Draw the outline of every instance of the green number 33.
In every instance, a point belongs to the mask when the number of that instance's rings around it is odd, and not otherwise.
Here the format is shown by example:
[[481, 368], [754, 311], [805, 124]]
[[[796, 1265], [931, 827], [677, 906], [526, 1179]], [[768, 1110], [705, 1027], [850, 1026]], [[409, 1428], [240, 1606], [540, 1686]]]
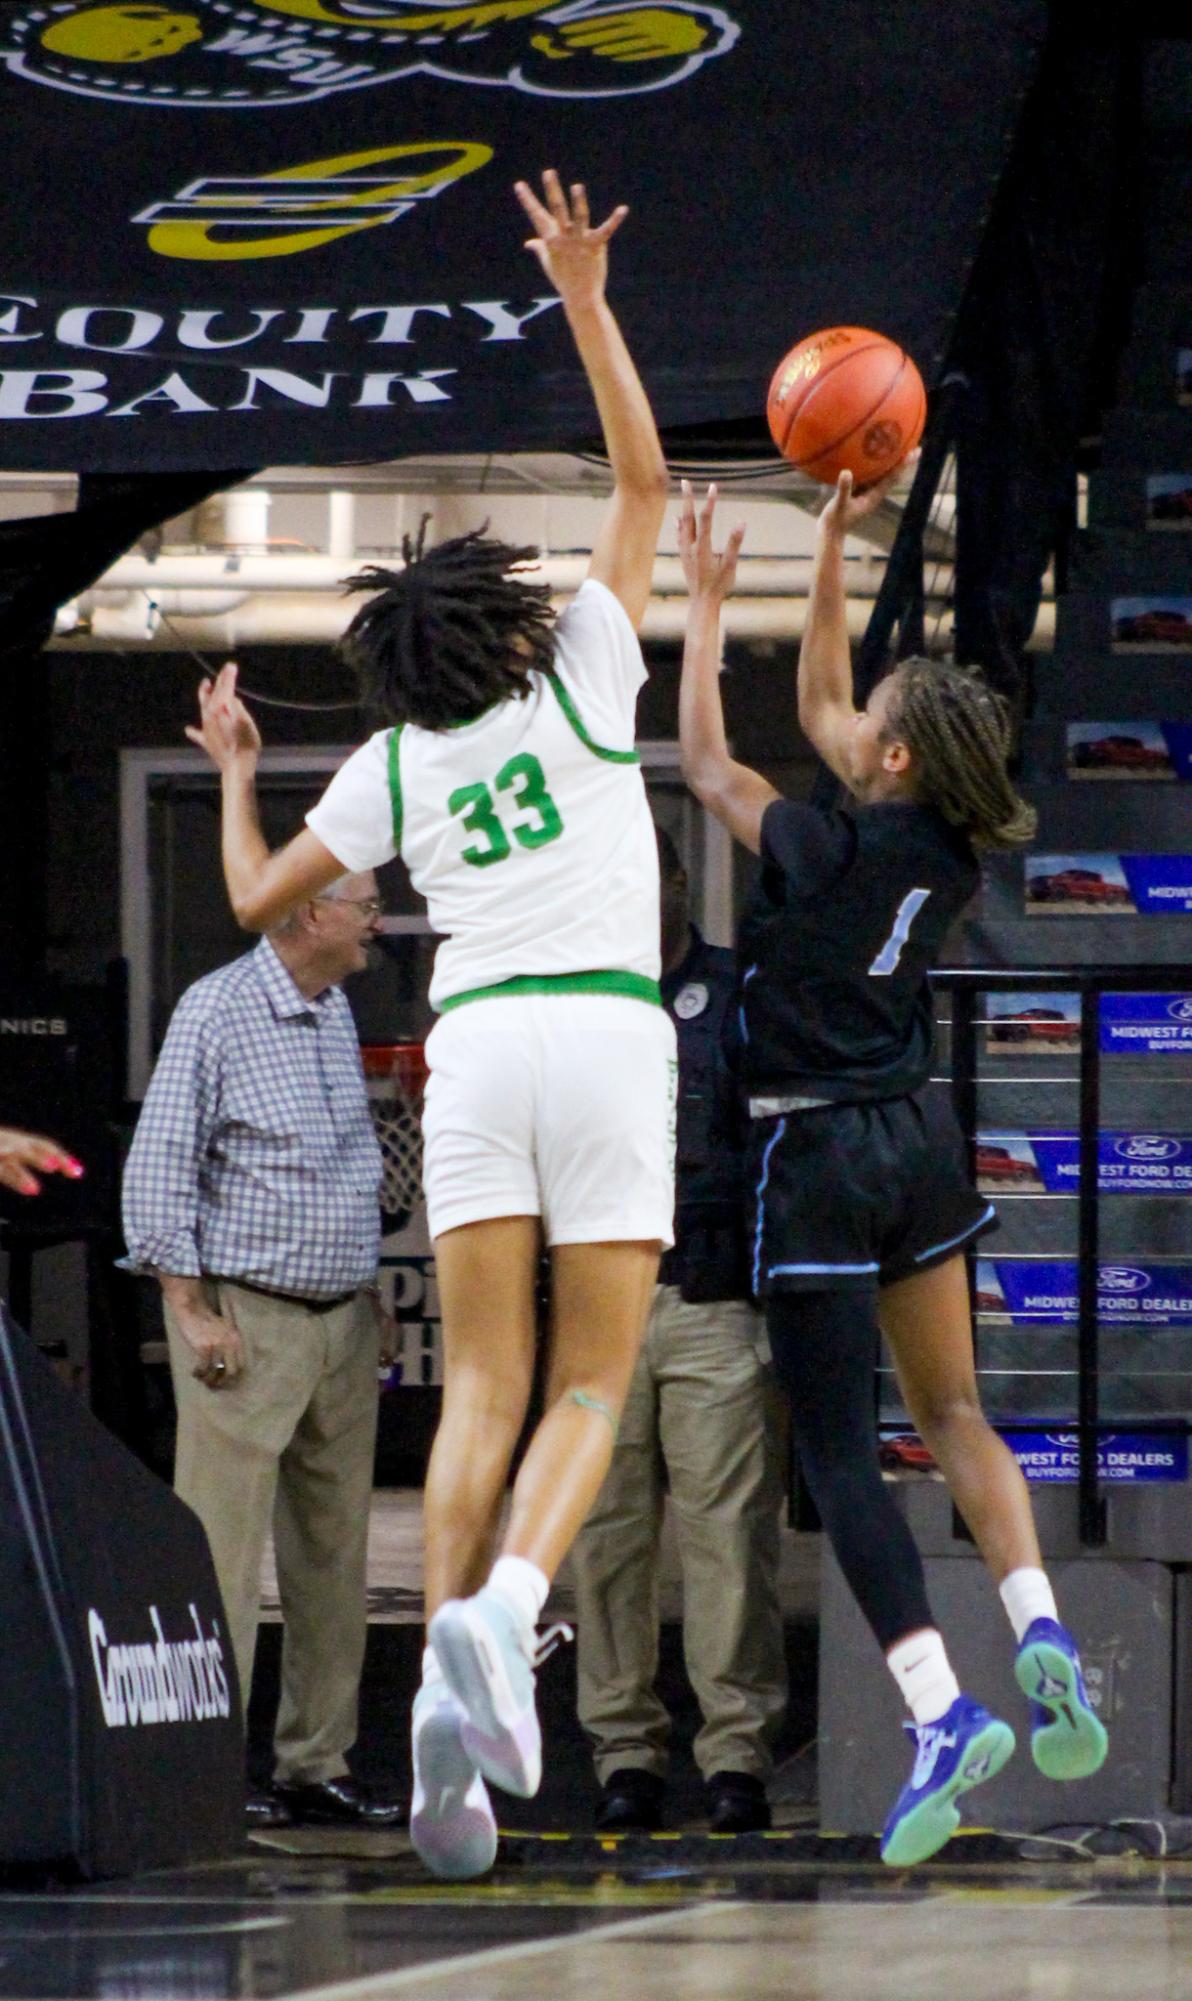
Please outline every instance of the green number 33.
[[563, 820], [546, 784], [545, 775], [538, 759], [527, 752], [510, 759], [497, 774], [491, 788], [482, 781], [457, 788], [448, 798], [448, 810], [453, 816], [462, 815], [462, 828], [468, 833], [477, 836], [479, 841], [462, 849], [462, 860], [480, 869], [507, 859], [513, 850], [493, 793], [511, 793], [514, 814], [508, 826], [514, 840], [525, 850], [535, 850], [557, 839], [563, 831]]

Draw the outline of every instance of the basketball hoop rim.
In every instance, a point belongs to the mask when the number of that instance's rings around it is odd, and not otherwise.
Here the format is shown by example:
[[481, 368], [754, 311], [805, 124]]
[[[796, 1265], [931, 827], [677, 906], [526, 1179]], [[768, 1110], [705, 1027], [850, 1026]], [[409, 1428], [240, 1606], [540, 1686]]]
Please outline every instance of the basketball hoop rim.
[[428, 1070], [423, 1042], [415, 1040], [362, 1044], [360, 1051], [365, 1077], [374, 1081], [388, 1079], [400, 1080], [408, 1089], [421, 1090], [426, 1081]]

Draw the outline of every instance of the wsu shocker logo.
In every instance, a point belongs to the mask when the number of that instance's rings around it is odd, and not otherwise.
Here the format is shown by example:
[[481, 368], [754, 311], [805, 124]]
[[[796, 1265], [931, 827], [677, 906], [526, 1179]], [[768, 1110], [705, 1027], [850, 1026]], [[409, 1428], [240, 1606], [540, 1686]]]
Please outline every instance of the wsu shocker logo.
[[140, 104], [229, 109], [288, 104], [421, 74], [551, 96], [587, 98], [655, 90], [683, 81], [705, 61], [732, 48], [740, 28], [722, 8], [695, 0], [664, 0], [664, 4], [609, 4], [603, 0], [445, 0], [430, 8], [414, 0], [177, 0], [116, 0], [116, 4], [80, 5], [77, 0], [57, 0], [16, 9], [0, 38], [0, 56], [17, 75], [70, 92]]

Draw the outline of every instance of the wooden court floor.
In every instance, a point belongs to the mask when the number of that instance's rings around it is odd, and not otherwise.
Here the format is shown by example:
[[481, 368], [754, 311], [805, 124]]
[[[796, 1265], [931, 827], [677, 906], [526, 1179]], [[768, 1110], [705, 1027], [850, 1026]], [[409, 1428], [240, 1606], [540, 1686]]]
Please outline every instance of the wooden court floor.
[[1192, 1860], [1004, 1853], [988, 1840], [956, 1844], [958, 1859], [892, 1875], [858, 1843], [843, 1844], [835, 1860], [814, 1837], [688, 1839], [623, 1844], [520, 1838], [505, 1844], [495, 1875], [480, 1885], [436, 1885], [422, 1874], [403, 1836], [341, 1836], [333, 1852], [316, 1852], [310, 1830], [301, 1842], [266, 1846], [262, 1836], [242, 1859], [180, 1873], [73, 1889], [9, 1887], [0, 1895], [0, 1997], [23, 2001], [225, 2001], [294, 1996], [310, 2001], [372, 2001], [412, 1993], [436, 2001], [793, 2001], [1108, 2001], [1192, 2001]]

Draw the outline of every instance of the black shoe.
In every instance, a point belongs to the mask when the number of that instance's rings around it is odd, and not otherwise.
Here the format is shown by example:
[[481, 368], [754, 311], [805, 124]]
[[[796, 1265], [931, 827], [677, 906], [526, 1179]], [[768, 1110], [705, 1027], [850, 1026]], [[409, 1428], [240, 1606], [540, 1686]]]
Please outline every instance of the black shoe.
[[771, 1812], [762, 1780], [752, 1774], [722, 1772], [712, 1775], [706, 1782], [709, 1810], [709, 1831], [713, 1833], [743, 1833], [769, 1830], [771, 1826]]
[[370, 1798], [352, 1778], [345, 1776], [317, 1782], [275, 1782], [274, 1792], [295, 1823], [385, 1829], [405, 1826], [408, 1821], [408, 1806], [404, 1803]]
[[249, 1830], [292, 1825], [293, 1817], [287, 1806], [271, 1791], [252, 1790], [246, 1795], [245, 1810], [245, 1822]]
[[634, 1767], [613, 1772], [603, 1786], [594, 1821], [595, 1831], [603, 1833], [651, 1832], [662, 1827], [663, 1779], [654, 1773]]

